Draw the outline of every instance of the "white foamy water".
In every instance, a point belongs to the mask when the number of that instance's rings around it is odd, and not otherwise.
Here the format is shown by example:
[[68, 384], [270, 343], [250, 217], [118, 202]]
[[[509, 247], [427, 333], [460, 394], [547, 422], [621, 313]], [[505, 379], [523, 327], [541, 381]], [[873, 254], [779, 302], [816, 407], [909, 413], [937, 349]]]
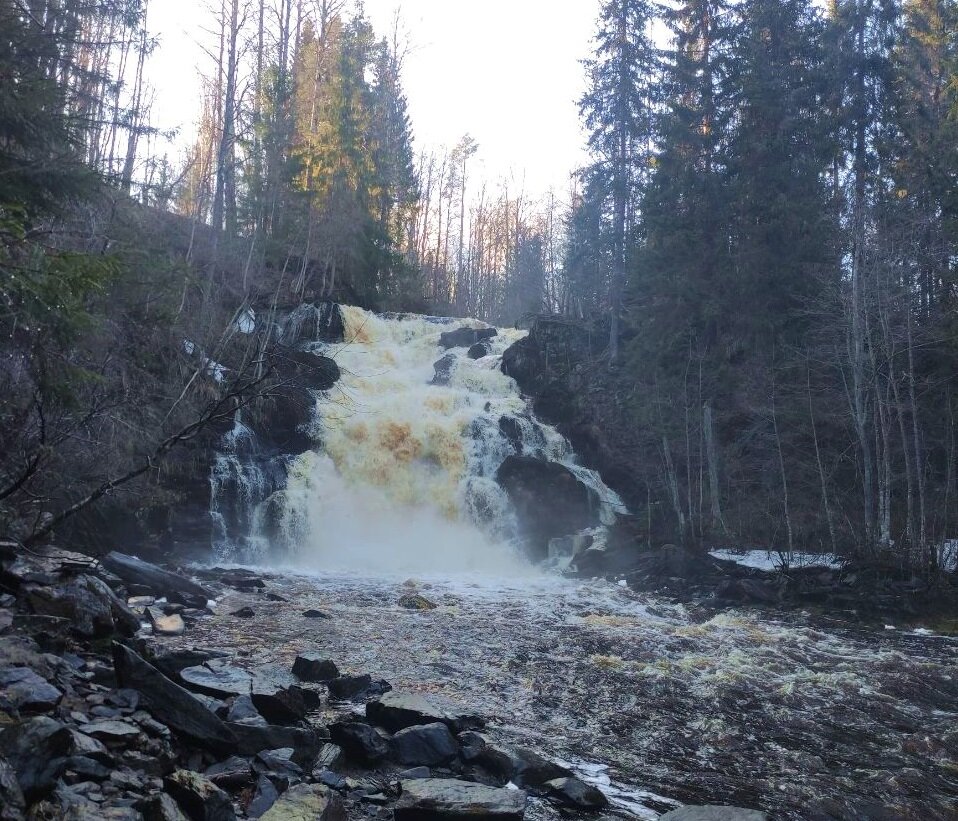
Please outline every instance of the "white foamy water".
[[[495, 480], [496, 469], [515, 448], [500, 429], [500, 418], [510, 417], [519, 433], [523, 453], [566, 464], [600, 498], [602, 523], [610, 524], [623, 503], [594, 472], [577, 464], [569, 443], [554, 428], [534, 420], [514, 381], [500, 367], [503, 352], [526, 332], [502, 328], [488, 343], [488, 355], [472, 360], [464, 347], [445, 351], [440, 347], [440, 333], [462, 327], [487, 328], [478, 321], [415, 316], [379, 315], [344, 305], [345, 343], [309, 343], [307, 348], [335, 358], [343, 375], [331, 392], [318, 396], [313, 433], [317, 450], [301, 455], [290, 468], [286, 488], [263, 505], [280, 506], [281, 558], [303, 569], [340, 569], [387, 573], [483, 573], [528, 575], [534, 571], [523, 557], [511, 502]], [[434, 364], [446, 355], [448, 376], [436, 385]]]

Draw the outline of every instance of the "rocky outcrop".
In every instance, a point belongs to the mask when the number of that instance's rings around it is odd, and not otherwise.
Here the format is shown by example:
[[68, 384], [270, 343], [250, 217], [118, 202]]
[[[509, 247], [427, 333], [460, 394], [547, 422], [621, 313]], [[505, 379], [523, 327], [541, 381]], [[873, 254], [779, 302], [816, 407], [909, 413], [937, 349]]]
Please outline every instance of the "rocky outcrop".
[[569, 535], [600, 523], [600, 501], [594, 491], [587, 487], [564, 465], [527, 456], [508, 456], [497, 470], [496, 480], [505, 489], [516, 511], [522, 533], [532, 558], [539, 560], [547, 557], [549, 541], [554, 538]]
[[464, 347], [467, 348], [497, 336], [499, 332], [494, 328], [478, 328], [462, 327], [455, 330], [441, 333], [440, 338], [440, 346], [445, 349]]

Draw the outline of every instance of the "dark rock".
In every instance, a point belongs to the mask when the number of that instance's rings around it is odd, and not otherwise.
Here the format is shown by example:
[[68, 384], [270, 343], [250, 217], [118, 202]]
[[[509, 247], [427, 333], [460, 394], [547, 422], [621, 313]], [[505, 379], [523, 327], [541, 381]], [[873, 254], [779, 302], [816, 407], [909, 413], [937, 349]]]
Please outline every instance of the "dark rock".
[[292, 788], [282, 795], [270, 809], [260, 817], [262, 821], [331, 821], [347, 821], [347, 813], [340, 797], [323, 785], [312, 785], [302, 784]]
[[240, 618], [246, 619], [255, 617], [255, 611], [250, 607], [246, 606], [230, 613], [230, 615], [235, 617]]
[[667, 813], [661, 816], [660, 821], [768, 821], [768, 817], [764, 812], [734, 807], [711, 805], [704, 806], [687, 806]]
[[163, 780], [166, 790], [175, 800], [183, 812], [194, 821], [234, 821], [235, 813], [229, 795], [201, 774], [187, 770], [178, 770]]
[[523, 818], [527, 794], [518, 790], [491, 787], [452, 779], [417, 779], [402, 782], [402, 795], [395, 806], [395, 821], [461, 821], [468, 818], [485, 819], [504, 819], [510, 821], [518, 821]]
[[254, 794], [247, 809], [247, 815], [251, 818], [259, 818], [273, 806], [279, 797], [279, 792], [270, 779], [266, 775], [259, 776]]
[[715, 590], [716, 597], [726, 601], [738, 603], [753, 603], [769, 605], [778, 605], [781, 601], [780, 590], [774, 582], [768, 580], [750, 579], [728, 579], [721, 582]]
[[78, 729], [83, 734], [110, 745], [123, 745], [137, 739], [141, 734], [140, 728], [136, 725], [129, 722], [111, 719], [105, 719], [83, 725]]
[[317, 758], [316, 766], [320, 768], [334, 768], [341, 762], [343, 755], [342, 748], [335, 744], [329, 743], [323, 745]]
[[488, 355], [491, 349], [491, 347], [487, 340], [483, 342], [478, 342], [472, 345], [468, 350], [467, 354], [470, 359], [477, 360], [482, 358]]
[[21, 821], [26, 807], [26, 800], [17, 779], [16, 771], [5, 758], [0, 758], [0, 821]]
[[314, 772], [313, 777], [318, 782], [338, 791], [346, 790], [347, 785], [346, 778], [339, 774], [327, 768], [324, 768]]
[[511, 781], [522, 787], [537, 787], [551, 780], [572, 777], [571, 771], [547, 759], [531, 749], [520, 747], [508, 748], [488, 743], [476, 760], [478, 764], [500, 779], [504, 783]]
[[226, 790], [234, 790], [247, 786], [253, 779], [253, 772], [251, 763], [248, 759], [238, 756], [232, 756], [226, 760], [210, 766], [205, 770], [204, 775], [217, 786]]
[[434, 375], [429, 384], [436, 386], [447, 386], [450, 384], [453, 371], [455, 367], [457, 358], [455, 354], [450, 354], [445, 355], [433, 363]]
[[417, 594], [405, 594], [399, 598], [399, 605], [407, 609], [423, 611], [436, 609], [437, 605], [421, 595]]
[[109, 636], [116, 632], [126, 636], [132, 636], [139, 630], [140, 620], [120, 598], [101, 580], [92, 576], [79, 576], [66, 583], [54, 586], [36, 585], [26, 585], [23, 589], [32, 610], [38, 614], [69, 619], [71, 630], [83, 638], [96, 638]]
[[185, 668], [180, 671], [179, 676], [184, 685], [191, 690], [218, 698], [225, 698], [250, 693], [253, 681], [253, 675], [245, 670], [231, 665], [227, 660], [213, 660], [199, 666]]
[[333, 698], [340, 700], [349, 700], [365, 694], [373, 684], [370, 674], [361, 674], [359, 675], [341, 675], [326, 683]]
[[288, 316], [283, 324], [281, 338], [284, 345], [293, 345], [318, 341], [325, 342], [344, 342], [345, 322], [339, 304], [331, 301], [302, 304]]
[[214, 596], [201, 585], [176, 573], [171, 572], [132, 556], [112, 551], [101, 560], [103, 565], [110, 571], [125, 581], [143, 585], [160, 594], [185, 593], [203, 598], [204, 603]]
[[496, 480], [505, 489], [515, 509], [532, 559], [540, 560], [547, 557], [549, 541], [556, 537], [572, 534], [589, 527], [600, 524], [600, 501], [595, 492], [584, 484], [564, 465], [525, 456], [508, 456], [496, 471]]
[[371, 722], [392, 732], [413, 726], [442, 722], [455, 732], [484, 727], [484, 720], [477, 716], [454, 715], [442, 709], [426, 698], [417, 694], [393, 691], [366, 705], [366, 716]]
[[559, 804], [586, 811], [602, 809], [608, 805], [608, 801], [601, 791], [575, 777], [565, 777], [549, 780], [542, 785], [548, 789], [548, 797]]
[[250, 695], [254, 706], [267, 720], [276, 723], [293, 723], [303, 719], [307, 711], [303, 694], [294, 676], [286, 670], [277, 666], [263, 666], [253, 671]]
[[389, 742], [391, 757], [398, 763], [404, 765], [416, 765], [435, 766], [450, 762], [458, 753], [458, 746], [448, 727], [444, 723], [438, 722], [424, 725], [409, 727], [396, 733]]
[[429, 767], [423, 766], [417, 766], [400, 772], [398, 776], [400, 780], [405, 780], [429, 778], [431, 775], [431, 771]]
[[469, 347], [478, 343], [492, 338], [498, 335], [497, 329], [493, 328], [481, 328], [477, 329], [466, 327], [462, 327], [452, 331], [440, 333], [440, 346], [445, 349], [461, 347]]
[[302, 613], [303, 618], [318, 619], [329, 619], [332, 617], [324, 612], [319, 610], [313, 609], [308, 609]]
[[5, 700], [22, 713], [52, 711], [62, 698], [62, 692], [27, 667], [0, 669], [0, 700]]
[[273, 592], [269, 592], [265, 594], [267, 600], [275, 602], [288, 602], [289, 600], [283, 596], [279, 594]]
[[331, 740], [343, 749], [344, 753], [347, 757], [365, 765], [374, 765], [383, 760], [389, 754], [389, 746], [386, 740], [370, 725], [357, 722], [337, 722], [329, 726]]
[[51, 791], [63, 770], [65, 758], [71, 754], [73, 740], [70, 732], [64, 724], [42, 715], [10, 727], [0, 734], [0, 749], [15, 773], [20, 788], [28, 801], [33, 802]]
[[479, 733], [474, 731], [463, 731], [457, 737], [457, 741], [460, 747], [460, 754], [463, 760], [468, 763], [477, 760], [482, 754], [488, 745], [487, 739]]
[[170, 602], [200, 611], [206, 611], [208, 599], [202, 596], [179, 591], [167, 594], [167, 597]]
[[302, 728], [271, 725], [262, 726], [251, 724], [229, 722], [226, 726], [235, 735], [236, 741], [233, 750], [241, 755], [255, 755], [262, 751], [290, 747], [294, 749], [293, 759], [302, 766], [309, 767], [315, 760], [325, 740], [314, 728]]
[[292, 673], [302, 681], [313, 682], [327, 682], [339, 676], [339, 671], [335, 663], [319, 653], [301, 653], [296, 658], [292, 667]]
[[271, 360], [277, 375], [286, 383], [290, 383], [316, 391], [325, 391], [330, 389], [339, 381], [341, 374], [339, 366], [334, 359], [320, 354], [279, 347]]
[[179, 808], [174, 799], [166, 793], [157, 793], [139, 802], [134, 806], [143, 814], [143, 821], [187, 821], [186, 817]]
[[236, 743], [236, 738], [226, 725], [190, 693], [169, 679], [127, 647], [114, 642], [113, 651], [117, 680], [124, 686], [136, 689], [143, 698], [145, 708], [158, 720], [177, 732], [204, 746], [214, 749], [230, 748]]
[[283, 748], [275, 750], [261, 751], [253, 761], [253, 769], [257, 774], [266, 775], [278, 786], [284, 790], [297, 783], [303, 781], [303, 769], [291, 759], [295, 751], [291, 748]]
[[[70, 756], [63, 761], [63, 779], [69, 783], [74, 783], [78, 781], [103, 781], [109, 777], [112, 770], [100, 762], [85, 756]], [[75, 777], [71, 778], [71, 772]]]

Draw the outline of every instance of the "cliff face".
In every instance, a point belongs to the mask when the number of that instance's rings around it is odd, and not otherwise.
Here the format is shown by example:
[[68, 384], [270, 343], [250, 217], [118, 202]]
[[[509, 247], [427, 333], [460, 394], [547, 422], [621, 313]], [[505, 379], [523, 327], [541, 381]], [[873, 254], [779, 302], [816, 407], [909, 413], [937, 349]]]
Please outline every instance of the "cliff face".
[[531, 398], [536, 415], [559, 429], [570, 441], [583, 464], [599, 472], [606, 483], [618, 493], [633, 510], [645, 497], [645, 489], [638, 486], [634, 468], [637, 448], [634, 426], [631, 422], [619, 371], [611, 370], [602, 354], [607, 343], [606, 331], [564, 319], [540, 317], [535, 322], [528, 336], [509, 348], [503, 356], [502, 370], [517, 381], [521, 390]]

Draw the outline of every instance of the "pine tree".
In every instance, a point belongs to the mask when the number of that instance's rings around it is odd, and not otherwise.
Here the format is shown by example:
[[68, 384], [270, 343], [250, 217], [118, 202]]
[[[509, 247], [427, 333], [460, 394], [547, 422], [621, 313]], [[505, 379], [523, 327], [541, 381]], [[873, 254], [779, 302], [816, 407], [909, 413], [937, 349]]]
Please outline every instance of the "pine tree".
[[591, 87], [580, 101], [580, 108], [589, 136], [589, 147], [594, 158], [593, 177], [602, 182], [610, 205], [611, 271], [608, 304], [610, 316], [610, 362], [616, 362], [619, 354], [620, 315], [630, 249], [630, 239], [636, 215], [637, 192], [646, 175], [652, 134], [652, 100], [656, 55], [649, 34], [652, 12], [649, 0], [605, 0], [601, 7], [596, 38], [596, 56], [586, 62]]

